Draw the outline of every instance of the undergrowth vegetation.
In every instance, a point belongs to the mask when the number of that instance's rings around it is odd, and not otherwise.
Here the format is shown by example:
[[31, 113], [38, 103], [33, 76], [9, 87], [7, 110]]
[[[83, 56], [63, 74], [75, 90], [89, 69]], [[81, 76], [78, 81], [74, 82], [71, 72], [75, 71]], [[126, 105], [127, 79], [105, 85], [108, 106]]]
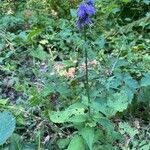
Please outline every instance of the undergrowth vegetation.
[[86, 33], [76, 27], [77, 17], [77, 9], [82, 0], [30, 0], [26, 1], [22, 0], [0, 1], [0, 149], [3, 150], [131, 150], [150, 150], [150, 0], [95, 0], [95, 6], [96, 12], [92, 19], [93, 24], [86, 28]]

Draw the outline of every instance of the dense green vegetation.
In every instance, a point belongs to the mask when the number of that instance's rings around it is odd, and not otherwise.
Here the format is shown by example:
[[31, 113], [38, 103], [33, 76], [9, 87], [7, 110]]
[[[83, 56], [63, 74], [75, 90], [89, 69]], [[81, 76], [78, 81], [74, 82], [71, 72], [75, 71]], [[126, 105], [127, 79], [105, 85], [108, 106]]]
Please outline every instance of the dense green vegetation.
[[[84, 40], [83, 32], [78, 30], [76, 26], [77, 18], [77, 9], [82, 0], [4, 0], [0, 2], [0, 149], [3, 150], [102, 150], [150, 150], [150, 45], [150, 0], [95, 0], [96, 13], [93, 19], [94, 24], [88, 28], [86, 36], [86, 43]], [[88, 72], [90, 101], [89, 103], [86, 87], [86, 74], [85, 53], [84, 48], [88, 53]]]

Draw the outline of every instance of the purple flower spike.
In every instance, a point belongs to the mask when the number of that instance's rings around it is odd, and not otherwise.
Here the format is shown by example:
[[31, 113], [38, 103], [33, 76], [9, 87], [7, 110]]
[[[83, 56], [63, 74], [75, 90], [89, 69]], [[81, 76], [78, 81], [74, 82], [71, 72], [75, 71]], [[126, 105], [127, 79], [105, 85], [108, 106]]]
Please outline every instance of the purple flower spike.
[[85, 24], [87, 24], [87, 25], [92, 23], [91, 19], [90, 18], [86, 18], [85, 20]]
[[85, 2], [89, 5], [95, 6], [94, 5], [94, 1], [92, 0], [86, 0]]
[[93, 0], [86, 0], [85, 3], [80, 4], [80, 5], [77, 12], [78, 19], [77, 24], [78, 29], [80, 29], [84, 28], [84, 26], [91, 24], [92, 24], [92, 22], [90, 18], [90, 16], [94, 15], [96, 11], [94, 7], [94, 3]]
[[86, 7], [86, 11], [88, 15], [94, 15], [96, 11], [95, 12], [95, 8], [91, 5], [87, 5]]
[[85, 4], [81, 4], [78, 9], [77, 14], [78, 17], [80, 18], [84, 18], [86, 14], [85, 12], [86, 10], [86, 5]]

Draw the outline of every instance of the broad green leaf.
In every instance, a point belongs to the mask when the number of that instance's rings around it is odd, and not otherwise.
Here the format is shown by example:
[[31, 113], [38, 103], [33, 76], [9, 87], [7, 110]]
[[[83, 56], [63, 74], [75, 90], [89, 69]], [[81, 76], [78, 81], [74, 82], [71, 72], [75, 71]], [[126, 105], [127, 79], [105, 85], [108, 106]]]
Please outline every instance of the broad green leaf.
[[100, 37], [95, 41], [96, 42], [94, 43], [98, 45], [100, 49], [104, 48], [106, 42], [104, 37]]
[[23, 147], [22, 142], [21, 136], [17, 135], [18, 134], [13, 134], [10, 139], [10, 150], [22, 150], [22, 145]]
[[150, 73], [146, 73], [148, 74], [145, 74], [143, 78], [141, 79], [140, 84], [142, 86], [149, 86], [150, 84]]
[[78, 115], [84, 114], [85, 106], [83, 104], [79, 103], [76, 103], [71, 105], [65, 110], [67, 111], [71, 114], [77, 114], [75, 115], [79, 114]]
[[112, 132], [114, 131], [114, 127], [110, 120], [106, 118], [101, 118], [99, 121], [99, 122], [103, 127], [107, 129], [107, 131]]
[[146, 86], [148, 87], [142, 87], [139, 92], [138, 95], [137, 101], [138, 100], [140, 102], [148, 102], [150, 105], [150, 86]]
[[[61, 123], [68, 122], [73, 121], [71, 122], [75, 121], [75, 122], [77, 121], [82, 122], [80, 121], [84, 121], [85, 118], [82, 117], [81, 119], [81, 114], [82, 115], [84, 115], [84, 113], [85, 109], [83, 104], [79, 103], [76, 103], [70, 106], [65, 110], [63, 111], [52, 112], [50, 115], [51, 122], [52, 121], [56, 123]], [[80, 118], [76, 118], [79, 116]]]
[[87, 116], [85, 115], [76, 115], [78, 116], [73, 116], [68, 119], [67, 121], [69, 122], [78, 123], [85, 122], [87, 118]]
[[128, 105], [128, 97], [125, 91], [121, 91], [120, 93], [116, 93], [109, 97], [107, 103], [108, 107], [112, 108], [114, 111], [115, 112], [119, 111], [120, 112], [125, 111], [123, 110], [127, 109]]
[[64, 139], [59, 139], [57, 142], [58, 147], [61, 149], [62, 149], [66, 148], [70, 141], [70, 139], [68, 138]]
[[0, 105], [6, 105], [8, 101], [8, 99], [0, 99]]
[[55, 123], [63, 123], [67, 121], [68, 118], [69, 120], [70, 113], [69, 115], [68, 111], [60, 111], [56, 112], [52, 112], [50, 115], [51, 122], [52, 121]]
[[42, 46], [40, 44], [36, 50], [32, 50], [30, 53], [30, 55], [40, 60], [45, 60], [48, 56], [48, 54], [44, 51]]
[[11, 136], [15, 129], [16, 123], [16, 121], [13, 115], [9, 112], [5, 111], [6, 112], [1, 112], [0, 115], [0, 145], [4, 144], [9, 137]]
[[83, 128], [80, 133], [88, 146], [90, 150], [92, 150], [92, 147], [94, 139], [94, 129], [89, 127], [85, 127], [87, 128]]
[[94, 101], [92, 101], [90, 106], [91, 106], [92, 109], [97, 112], [101, 113], [101, 112], [105, 115], [107, 116], [107, 110], [108, 108], [106, 103], [101, 103]]
[[84, 142], [82, 137], [78, 135], [75, 135], [72, 139], [67, 149], [68, 150], [85, 150], [85, 147]]
[[54, 91], [54, 89], [52, 85], [48, 84], [46, 84], [41, 92], [42, 96], [45, 97], [47, 96]]
[[132, 89], [127, 86], [124, 86], [120, 89], [124, 90], [127, 95], [128, 99], [128, 101], [131, 105], [132, 100], [134, 96], [134, 92], [135, 91], [131, 90]]

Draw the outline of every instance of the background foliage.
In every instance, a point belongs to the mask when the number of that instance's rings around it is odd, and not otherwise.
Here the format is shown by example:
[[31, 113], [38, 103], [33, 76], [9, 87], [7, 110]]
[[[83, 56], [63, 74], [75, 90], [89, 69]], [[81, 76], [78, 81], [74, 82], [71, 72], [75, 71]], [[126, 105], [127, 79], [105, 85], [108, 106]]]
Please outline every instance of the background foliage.
[[[27, 0], [15, 0], [9, 1], [5, 0], [0, 2], [0, 100], [0, 139], [1, 149], [21, 150], [28, 149], [46, 149], [89, 150], [137, 149], [146, 150], [150, 149], [149, 139], [150, 141], [150, 113], [149, 109], [150, 103], [150, 80], [150, 38], [150, 0], [95, 0], [97, 12], [93, 20], [95, 24], [88, 30], [88, 38], [87, 45], [89, 60], [89, 68], [90, 90], [92, 102], [89, 106], [84, 87], [84, 56], [83, 45], [84, 41], [82, 35], [76, 28], [76, 9], [81, 1], [77, 0]], [[10, 121], [10, 128], [1, 129], [6, 121]], [[71, 68], [75, 68], [75, 75], [70, 74]], [[90, 106], [92, 117], [86, 112]], [[9, 119], [5, 119], [12, 116], [13, 120]], [[8, 135], [2, 134], [4, 132], [8, 133]]]

